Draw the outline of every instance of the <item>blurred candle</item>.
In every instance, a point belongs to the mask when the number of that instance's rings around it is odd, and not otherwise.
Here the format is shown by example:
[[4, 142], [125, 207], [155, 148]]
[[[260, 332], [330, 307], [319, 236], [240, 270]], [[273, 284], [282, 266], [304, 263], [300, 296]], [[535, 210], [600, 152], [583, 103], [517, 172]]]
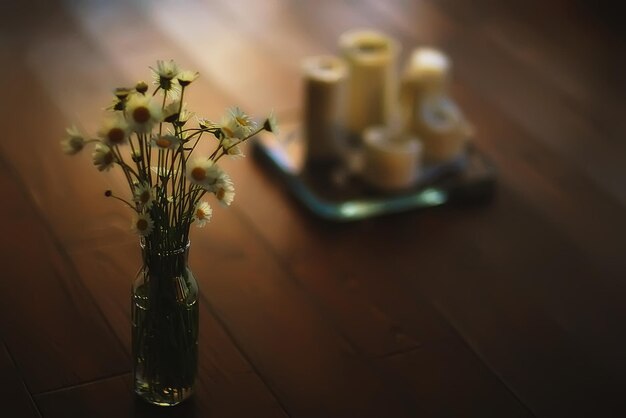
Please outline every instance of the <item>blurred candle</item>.
[[442, 52], [433, 48], [424, 47], [414, 49], [406, 65], [401, 78], [400, 95], [401, 111], [406, 125], [409, 130], [412, 128], [415, 112], [419, 103], [426, 98], [430, 96], [441, 95], [447, 92], [449, 84], [451, 64], [449, 58]]
[[422, 148], [420, 142], [414, 137], [403, 135], [395, 136], [388, 127], [381, 126], [374, 126], [366, 129], [363, 133], [363, 144], [364, 160], [362, 172], [362, 178], [377, 189], [393, 192], [409, 188], [415, 184], [421, 171], [421, 154]]
[[382, 125], [389, 123], [396, 109], [397, 93], [396, 63], [399, 50], [397, 43], [393, 39], [382, 33], [370, 30], [358, 30], [344, 33], [339, 40], [339, 46], [343, 56], [347, 61], [350, 73], [348, 88], [347, 115], [347, 125], [351, 135], [359, 136], [367, 126]]
[[337, 158], [342, 150], [345, 134], [345, 101], [347, 74], [347, 68], [345, 64], [339, 57], [329, 56], [315, 56], [305, 59], [302, 65], [304, 76], [304, 90], [303, 123], [304, 135], [307, 145], [307, 159], [313, 160]]
[[427, 162], [441, 162], [453, 159], [461, 155], [465, 150], [466, 143], [473, 133], [472, 127], [466, 120], [458, 107], [452, 100], [445, 96], [433, 96], [420, 101], [416, 109], [412, 132], [420, 138], [424, 146], [424, 157]]
[[428, 93], [439, 93], [448, 89], [451, 69], [451, 62], [447, 55], [440, 50], [428, 47], [423, 47], [413, 50], [402, 75], [402, 80], [403, 84], [408, 84], [412, 88]]

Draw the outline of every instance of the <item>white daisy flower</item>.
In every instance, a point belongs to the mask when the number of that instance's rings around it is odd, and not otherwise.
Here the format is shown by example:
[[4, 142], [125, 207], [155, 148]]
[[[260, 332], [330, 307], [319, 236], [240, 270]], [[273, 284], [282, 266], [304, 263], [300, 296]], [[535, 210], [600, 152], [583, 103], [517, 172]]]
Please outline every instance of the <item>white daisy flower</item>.
[[151, 68], [154, 75], [155, 84], [164, 91], [167, 96], [171, 98], [179, 97], [181, 87], [176, 78], [179, 72], [179, 69], [176, 63], [172, 59], [168, 62], [159, 60], [157, 63], [157, 69]]
[[66, 129], [66, 138], [61, 141], [61, 146], [64, 153], [69, 155], [73, 155], [79, 152], [84, 148], [85, 142], [84, 138], [78, 129], [74, 126]]
[[199, 73], [196, 71], [185, 70], [180, 72], [179, 72], [177, 76], [177, 79], [180, 85], [184, 87], [188, 85], [199, 77]]
[[179, 115], [178, 120], [179, 125], [182, 126], [192, 117], [195, 116], [195, 112], [190, 112], [187, 108], [185, 103]]
[[136, 83], [135, 88], [136, 91], [141, 94], [145, 94], [147, 91], [149, 87], [148, 84], [143, 81], [140, 81]]
[[246, 114], [238, 107], [233, 107], [229, 109], [230, 115], [235, 122], [240, 126], [252, 130], [256, 128], [256, 123]]
[[227, 155], [231, 156], [233, 159], [242, 158], [245, 156], [239, 145], [238, 145], [241, 141], [237, 139], [233, 138], [226, 138], [222, 140], [222, 146]]
[[149, 132], [152, 128], [154, 124], [160, 122], [161, 118], [161, 110], [159, 106], [151, 97], [140, 94], [131, 94], [126, 105], [126, 116], [128, 124], [132, 131], [142, 133]]
[[139, 204], [144, 208], [148, 209], [151, 208], [155, 198], [154, 190], [149, 184], [145, 183], [141, 183], [136, 186], [134, 190], [134, 201]]
[[138, 162], [142, 160], [142, 151], [138, 149], [136, 149], [131, 152], [131, 157], [133, 161]]
[[164, 179], [169, 178], [170, 175], [176, 176], [178, 172], [178, 170], [176, 169], [172, 169], [171, 166], [151, 166], [151, 171], [158, 175], [161, 179]]
[[170, 103], [164, 108], [162, 112], [163, 116], [163, 121], [172, 123], [177, 119], [179, 114], [181, 103], [180, 105], [180, 100], [175, 100]]
[[116, 113], [106, 118], [99, 130], [97, 131], [97, 135], [110, 147], [126, 143], [129, 133], [129, 128], [127, 123], [123, 116], [119, 113]]
[[117, 99], [121, 101], [125, 100], [130, 93], [131, 93], [132, 89], [125, 87], [117, 87], [119, 88], [115, 88], [113, 92]]
[[192, 163], [187, 165], [187, 177], [192, 183], [197, 184], [208, 190], [217, 182], [220, 176], [223, 171], [211, 160], [200, 158], [192, 161]]
[[157, 60], [157, 69], [151, 68], [155, 75], [162, 79], [171, 80], [179, 74], [179, 69], [177, 64], [172, 60], [169, 61]]
[[219, 128], [222, 126], [220, 124], [212, 121], [206, 118], [197, 117], [197, 121], [199, 126], [203, 129], [214, 129]]
[[179, 138], [173, 135], [169, 134], [164, 134], [162, 135], [153, 135], [151, 139], [151, 144], [156, 147], [160, 149], [177, 149], [181, 142]]
[[263, 127], [263, 129], [276, 135], [279, 133], [279, 129], [276, 117], [275, 116], [273, 110], [265, 121]]
[[141, 236], [148, 236], [152, 231], [154, 227], [154, 223], [149, 214], [145, 213], [146, 214], [138, 214], [134, 217], [131, 225], [131, 229], [136, 233]]
[[195, 113], [189, 111], [185, 102], [183, 104], [181, 109], [180, 100], [176, 100], [168, 104], [163, 110], [163, 121], [175, 124], [179, 126], [183, 126]]
[[245, 131], [239, 127], [233, 118], [228, 117], [224, 117], [219, 125], [218, 125], [222, 133], [222, 136], [226, 138], [245, 138]]
[[235, 192], [233, 183], [228, 174], [222, 171], [220, 176], [215, 184], [212, 188], [213, 192], [220, 203], [225, 206], [230, 206], [234, 199]]
[[115, 162], [115, 157], [111, 149], [107, 146], [101, 143], [97, 143], [92, 154], [93, 163], [99, 171], [106, 171], [110, 170], [113, 166]]
[[194, 212], [193, 221], [196, 222], [198, 227], [204, 227], [207, 222], [209, 222], [212, 216], [212, 209], [208, 203], [203, 201], [197, 203]]
[[252, 133], [256, 127], [256, 123], [238, 107], [233, 107], [228, 110], [228, 115], [222, 119], [220, 126], [225, 138], [236, 138], [243, 139]]

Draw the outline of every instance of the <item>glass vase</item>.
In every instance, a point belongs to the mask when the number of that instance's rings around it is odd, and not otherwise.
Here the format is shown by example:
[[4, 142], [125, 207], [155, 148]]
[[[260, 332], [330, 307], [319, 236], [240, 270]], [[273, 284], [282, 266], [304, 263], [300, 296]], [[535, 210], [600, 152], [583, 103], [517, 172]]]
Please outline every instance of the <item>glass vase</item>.
[[138, 396], [153, 404], [167, 406], [176, 405], [191, 396], [197, 372], [198, 348], [198, 288], [197, 283], [188, 265], [189, 243], [184, 247], [171, 250], [155, 250], [141, 243], [143, 264], [132, 286], [132, 345], [134, 389]]

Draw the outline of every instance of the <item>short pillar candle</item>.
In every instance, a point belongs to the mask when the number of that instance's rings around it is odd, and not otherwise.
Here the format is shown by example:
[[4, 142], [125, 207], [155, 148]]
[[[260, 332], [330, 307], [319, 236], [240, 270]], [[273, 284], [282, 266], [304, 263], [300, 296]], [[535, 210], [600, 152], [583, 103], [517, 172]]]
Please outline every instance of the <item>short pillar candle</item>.
[[364, 161], [362, 175], [365, 181], [380, 190], [391, 192], [400, 191], [414, 186], [418, 179], [421, 171], [421, 159], [422, 145], [415, 137], [404, 135], [394, 135], [389, 128], [382, 126], [375, 126], [365, 130], [363, 134], [363, 157]]

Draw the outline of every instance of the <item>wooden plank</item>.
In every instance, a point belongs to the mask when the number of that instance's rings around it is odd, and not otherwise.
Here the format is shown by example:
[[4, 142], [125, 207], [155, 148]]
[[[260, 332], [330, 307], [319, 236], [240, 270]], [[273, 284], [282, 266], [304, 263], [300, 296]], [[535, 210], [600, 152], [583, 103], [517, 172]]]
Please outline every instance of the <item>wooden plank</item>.
[[[568, 416], [586, 416], [601, 411], [622, 410], [616, 388], [624, 386], [624, 360], [620, 354], [626, 346], [626, 335], [616, 319], [623, 316], [623, 290], [615, 275], [607, 281], [595, 280], [606, 276], [604, 268], [589, 261], [587, 254], [555, 231], [553, 226], [531, 212], [518, 209], [523, 200], [507, 191], [501, 190], [496, 210], [489, 210], [479, 218], [456, 219], [450, 231], [441, 232], [441, 241], [426, 254], [420, 272], [424, 277], [435, 276], [438, 280], [420, 281], [420, 291], [427, 291], [448, 319], [495, 372], [540, 416], [568, 412]], [[449, 260], [458, 260], [455, 267]], [[511, 225], [511, 219], [515, 219], [516, 226]], [[481, 232], [476, 234], [478, 224]]]
[[[326, 261], [353, 275], [385, 277], [389, 268], [383, 263], [358, 263], [354, 260], [394, 259], [394, 278], [407, 292], [427, 295], [485, 362], [525, 402], [540, 415], [566, 410], [574, 416], [585, 416], [596, 410], [608, 411], [621, 405], [615, 389], [624, 386], [624, 359], [620, 354], [626, 346], [626, 337], [618, 319], [624, 316], [623, 284], [618, 281], [619, 269], [606, 282], [601, 280], [607, 272], [589, 260], [584, 251], [574, 246], [549, 223], [527, 208], [519, 197], [501, 186], [499, 197], [490, 207], [471, 210], [448, 209], [437, 212], [440, 222], [417, 221], [408, 214], [399, 219], [373, 222], [367, 229], [353, 229], [352, 238], [358, 241], [374, 235], [380, 238], [366, 247], [351, 247], [351, 257], [346, 257], [348, 247], [334, 240], [327, 243], [328, 254], [342, 254]], [[424, 238], [391, 248], [385, 243], [402, 233], [400, 228], [421, 233]]]
[[44, 417], [55, 418], [81, 418], [85, 417], [96, 418], [107, 418], [111, 417], [128, 418], [186, 417], [185, 418], [214, 416], [225, 417], [246, 417], [250, 416], [267, 418], [284, 417], [282, 411], [264, 408], [254, 402], [248, 405], [246, 396], [221, 400], [216, 396], [212, 396], [201, 388], [194, 397], [184, 403], [171, 408], [152, 406], [134, 396], [132, 389], [132, 377], [128, 374], [113, 378], [71, 388], [40, 395], [35, 398]]
[[467, 347], [447, 341], [441, 341], [434, 344], [426, 344], [415, 350], [390, 356], [379, 360], [380, 367], [385, 370], [402, 388], [414, 397], [420, 408], [420, 415], [430, 417], [479, 417], [533, 417], [532, 413], [520, 405], [517, 409], [511, 407], [519, 401], [515, 397]]
[[289, 413], [298, 416], [380, 416], [386, 414], [397, 416], [409, 416], [412, 409], [411, 401], [398, 397], [395, 390], [382, 382], [368, 363], [358, 356], [345, 338], [338, 333], [333, 323], [312, 304], [305, 292], [287, 275], [271, 254], [250, 231], [248, 227], [224, 210], [215, 213], [209, 237], [194, 240], [193, 266], [206, 274], [199, 277], [205, 298], [250, 360], [279, 398]]
[[15, 367], [15, 365], [3, 342], [0, 340], [0, 400], [4, 412], [13, 418], [36, 418], [41, 417], [24, 383]]
[[72, 266], [31, 201], [26, 196], [23, 184], [16, 178], [17, 174], [9, 169], [5, 161], [0, 160], [0, 189], [3, 193], [4, 201], [0, 208], [0, 228], [8, 239], [0, 240], [0, 250], [5, 261], [0, 284], [0, 331], [30, 391], [35, 393], [86, 380], [90, 380], [121, 372], [126, 358], [119, 341], [111, 331], [94, 303], [91, 295], [85, 290]]
[[[235, 209], [242, 212], [242, 217], [251, 229], [256, 229], [274, 253], [279, 254], [286, 269], [290, 270], [294, 280], [310, 294], [318, 306], [329, 314], [358, 351], [368, 356], [377, 357], [416, 347], [423, 343], [451, 336], [451, 331], [425, 299], [417, 295], [408, 295], [388, 272], [377, 275], [345, 270], [343, 262], [337, 263], [329, 247], [332, 242], [340, 242], [335, 255], [361, 264], [348, 248], [355, 245], [353, 234], [358, 225], [333, 225], [314, 219], [285, 194], [285, 190], [275, 187], [275, 181], [257, 165], [244, 165], [240, 171], [243, 180], [239, 184], [238, 205]], [[374, 265], [388, 261], [375, 256], [366, 265]], [[416, 243], [407, 236], [405, 241], [399, 237], [399, 241]], [[417, 255], [420, 247], [413, 247]], [[366, 237], [362, 242], [371, 242]]]
[[134, 416], [134, 396], [132, 390], [132, 380], [129, 374], [123, 375], [76, 387], [43, 394], [36, 396], [37, 404], [44, 417], [65, 417], [69, 418], [90, 417], [129, 417]]
[[607, 5], [561, 1], [541, 6], [535, 2], [513, 2], [504, 6], [500, 3], [488, 0], [477, 3], [474, 7], [443, 1], [437, 2], [464, 25], [479, 28], [482, 34], [496, 44], [499, 50], [519, 61], [524, 70], [539, 75], [551, 84], [563, 99], [593, 121], [598, 127], [603, 126], [609, 133], [625, 132], [626, 125], [620, 116], [626, 108], [621, 92], [625, 86], [622, 76], [626, 61], [622, 55], [616, 53], [623, 41], [623, 31], [618, 27], [611, 25], [607, 18], [611, 13], [611, 7]]
[[[475, 141], [493, 160], [499, 168], [500, 180], [517, 193], [524, 197], [525, 202], [547, 219], [573, 242], [586, 251], [589, 257], [593, 258], [598, 266], [608, 270], [598, 280], [610, 281], [610, 275], [618, 274], [626, 269], [620, 248], [626, 229], [626, 219], [620, 215], [624, 210], [623, 204], [598, 187], [596, 183], [577, 168], [576, 164], [562, 158], [533, 137], [523, 128], [498, 110], [497, 106], [492, 105], [475, 90], [463, 84], [457, 83], [454, 88], [455, 96], [473, 121], [481, 130]], [[590, 222], [592, 216], [596, 221]]]
[[[468, 379], [475, 379], [476, 403], [465, 404], [476, 415], [497, 416], [494, 411], [501, 407], [512, 415], [526, 416], [530, 414], [499, 380], [500, 374], [496, 369], [495, 374], [477, 360], [466, 346], [447, 329], [425, 301], [425, 297], [432, 298], [436, 303], [447, 295], [441, 292], [425, 291], [417, 284], [450, 280], [467, 276], [466, 265], [438, 260], [440, 267], [447, 267], [447, 277], [442, 277], [443, 272], [425, 267], [423, 259], [443, 251], [446, 239], [434, 243], [432, 237], [441, 226], [445, 216], [426, 212], [370, 221], [354, 225], [332, 225], [312, 219], [284, 195], [283, 191], [269, 192], [264, 182], [272, 182], [260, 173], [245, 176], [248, 180], [238, 201], [242, 209], [255, 208], [245, 215], [253, 226], [260, 230], [277, 253], [284, 255], [298, 283], [320, 302], [356, 348], [368, 354], [386, 357], [385, 350], [414, 351], [409, 349], [402, 350], [402, 342], [408, 341], [419, 342], [416, 352], [435, 341], [442, 341], [458, 353], [463, 353], [461, 361]], [[454, 392], [446, 391], [438, 395], [421, 386], [412, 391], [407, 388], [406, 381], [399, 380], [396, 371], [385, 361], [376, 361], [377, 370], [386, 381], [417, 403], [416, 408], [421, 414], [423, 406], [428, 412], [438, 404], [440, 416], [451, 416], [455, 414]], [[395, 364], [402, 363], [407, 375], [423, 375], [422, 365], [436, 360], [426, 356], [431, 354], [428, 350], [418, 356], [422, 359], [419, 363], [399, 354]], [[398, 340], [387, 337], [386, 328], [370, 318], [372, 311], [387, 322], [393, 324]], [[360, 313], [362, 323], [343, 312]], [[447, 239], [456, 239], [452, 232], [455, 226], [449, 225]], [[367, 339], [360, 330], [369, 329], [371, 338]], [[261, 220], [274, 214], [273, 223]], [[255, 194], [254, 190], [266, 191], [264, 197]], [[368, 242], [367, 246], [354, 244], [358, 242]], [[478, 296], [481, 303], [489, 302]], [[369, 314], [362, 306], [370, 307]], [[393, 264], [393, 274], [388, 268]]]

